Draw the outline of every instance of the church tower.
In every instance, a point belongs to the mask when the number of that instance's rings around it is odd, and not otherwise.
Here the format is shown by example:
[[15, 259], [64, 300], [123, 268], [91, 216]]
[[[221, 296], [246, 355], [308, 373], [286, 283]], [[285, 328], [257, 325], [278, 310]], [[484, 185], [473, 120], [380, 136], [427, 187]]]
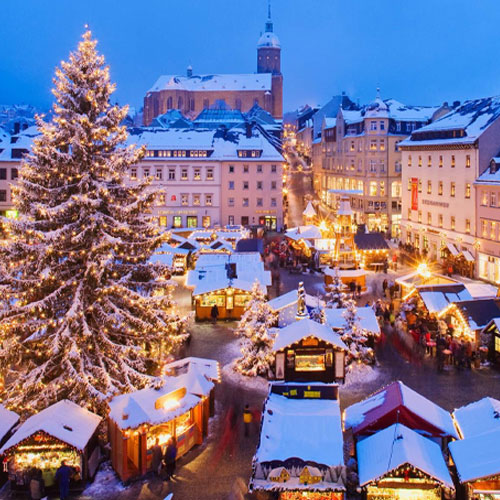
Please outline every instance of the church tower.
[[277, 118], [282, 118], [282, 104], [283, 82], [283, 77], [281, 73], [281, 50], [280, 41], [273, 31], [273, 23], [271, 17], [271, 9], [270, 0], [268, 0], [268, 17], [265, 26], [265, 31], [260, 37], [257, 44], [257, 73], [272, 73], [272, 109], [271, 114]]

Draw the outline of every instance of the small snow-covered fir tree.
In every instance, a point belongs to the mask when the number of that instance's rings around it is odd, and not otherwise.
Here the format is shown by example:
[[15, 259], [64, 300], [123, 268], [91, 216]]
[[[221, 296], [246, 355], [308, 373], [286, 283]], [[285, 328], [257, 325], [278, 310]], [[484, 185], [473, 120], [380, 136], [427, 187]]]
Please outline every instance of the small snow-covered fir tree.
[[164, 266], [148, 263], [152, 253], [162, 242], [156, 227], [146, 217], [155, 196], [146, 183], [131, 184], [125, 183], [128, 168], [144, 157], [144, 150], [133, 146], [123, 147], [128, 133], [122, 123], [128, 109], [109, 104], [110, 97], [114, 90], [103, 56], [98, 54], [91, 32], [87, 30], [77, 49], [56, 71], [52, 120], [47, 123], [38, 117], [39, 136], [34, 140], [33, 151], [23, 161], [15, 199], [20, 218], [10, 222], [11, 242], [3, 251], [0, 264], [3, 307], [0, 313], [0, 373], [6, 374], [2, 399], [11, 408], [28, 413], [39, 410], [63, 398], [67, 398], [102, 414], [106, 413], [106, 402], [112, 395], [137, 389], [155, 381], [162, 358], [184, 339], [185, 320], [174, 311], [170, 295], [172, 283]]
[[349, 349], [347, 357], [346, 364], [348, 366], [355, 361], [359, 361], [366, 364], [370, 364], [374, 362], [374, 353], [372, 348], [367, 346], [370, 334], [361, 326], [356, 304], [353, 299], [346, 299], [344, 303], [344, 309], [343, 316], [346, 326], [342, 334], [342, 339]]
[[338, 267], [336, 267], [332, 278], [332, 282], [326, 286], [326, 293], [324, 297], [325, 303], [327, 308], [340, 308], [344, 307], [344, 303], [347, 298], [347, 294], [343, 291], [344, 285], [340, 276], [340, 272]]
[[266, 300], [264, 292], [257, 280], [252, 287], [252, 295], [241, 318], [235, 331], [236, 335], [240, 338], [240, 349], [242, 356], [235, 362], [235, 369], [239, 372], [247, 376], [262, 376], [267, 377], [274, 367], [274, 356], [272, 349], [275, 336], [272, 331], [273, 326], [276, 324], [278, 315], [269, 305]]
[[322, 324], [326, 323], [325, 307], [321, 304], [319, 296], [318, 298], [317, 296], [317, 303], [316, 307], [313, 308], [310, 313], [310, 318], [315, 321]]

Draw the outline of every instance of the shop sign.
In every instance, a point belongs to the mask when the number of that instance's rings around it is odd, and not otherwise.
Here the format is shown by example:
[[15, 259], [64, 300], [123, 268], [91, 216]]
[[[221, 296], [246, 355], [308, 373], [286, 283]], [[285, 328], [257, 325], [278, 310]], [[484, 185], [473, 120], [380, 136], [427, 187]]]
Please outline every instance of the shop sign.
[[315, 337], [307, 337], [302, 340], [302, 346], [318, 346], [319, 342]]
[[418, 178], [412, 178], [411, 181], [411, 209], [414, 210], [418, 210]]

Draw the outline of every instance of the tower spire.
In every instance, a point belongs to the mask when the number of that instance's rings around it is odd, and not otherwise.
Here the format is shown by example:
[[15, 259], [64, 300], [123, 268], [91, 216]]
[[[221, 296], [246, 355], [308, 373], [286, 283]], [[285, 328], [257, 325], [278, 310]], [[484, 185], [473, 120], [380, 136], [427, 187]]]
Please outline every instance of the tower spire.
[[272, 33], [273, 31], [273, 23], [271, 19], [271, 0], [268, 0], [268, 17], [265, 26], [265, 32], [268, 33]]
[[268, 19], [271, 20], [271, 0], [268, 0]]

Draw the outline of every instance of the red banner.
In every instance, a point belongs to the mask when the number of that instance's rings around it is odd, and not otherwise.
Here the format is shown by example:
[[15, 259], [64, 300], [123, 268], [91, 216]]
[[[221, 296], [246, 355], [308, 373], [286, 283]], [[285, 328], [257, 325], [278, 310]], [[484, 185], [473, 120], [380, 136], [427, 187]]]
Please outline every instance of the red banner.
[[418, 178], [412, 178], [411, 181], [411, 209], [414, 210], [418, 210]]

